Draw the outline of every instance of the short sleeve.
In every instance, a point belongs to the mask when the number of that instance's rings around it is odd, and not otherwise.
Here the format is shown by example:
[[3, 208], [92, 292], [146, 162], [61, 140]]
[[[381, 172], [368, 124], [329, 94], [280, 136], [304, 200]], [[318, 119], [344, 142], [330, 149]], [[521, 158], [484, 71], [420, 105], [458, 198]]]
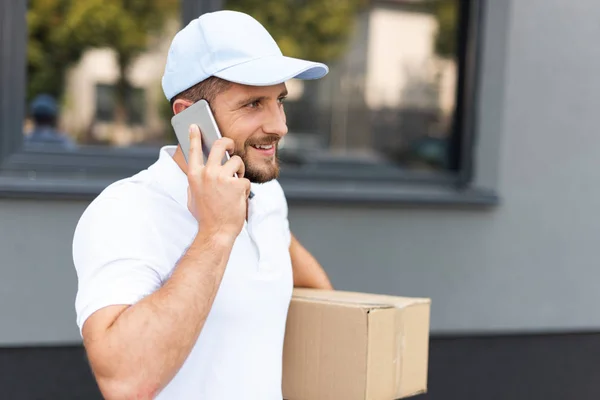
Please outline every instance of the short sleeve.
[[145, 218], [143, 208], [129, 199], [105, 198], [93, 202], [83, 214], [75, 230], [73, 241], [73, 258], [78, 280], [78, 286], [75, 304], [77, 316], [77, 324], [81, 332], [83, 325], [90, 315], [102, 308], [113, 305], [131, 305], [157, 290], [163, 284], [158, 266], [161, 261], [159, 250], [160, 246], [149, 218]]

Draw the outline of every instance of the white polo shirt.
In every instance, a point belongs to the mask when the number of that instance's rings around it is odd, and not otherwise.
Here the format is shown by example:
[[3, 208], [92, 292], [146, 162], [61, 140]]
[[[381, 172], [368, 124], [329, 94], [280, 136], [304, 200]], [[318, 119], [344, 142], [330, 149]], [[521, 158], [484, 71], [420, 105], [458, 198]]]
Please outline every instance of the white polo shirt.
[[[274, 180], [265, 184], [251, 184], [256, 197], [250, 200], [248, 222], [236, 240], [220, 287], [209, 315], [194, 348], [175, 377], [159, 395], [157, 399], [250, 400], [281, 400], [282, 354], [285, 326], [293, 285], [291, 262], [289, 253], [290, 237], [285, 196], [278, 182]], [[197, 223], [187, 208], [187, 178], [172, 158], [175, 146], [162, 148], [157, 163], [132, 177], [116, 182], [104, 190], [88, 207], [78, 223], [73, 239], [73, 257], [78, 279], [78, 289], [76, 300], [77, 323], [80, 329], [91, 314], [108, 305], [133, 304], [158, 289], [168, 279], [176, 264], [197, 233]]]

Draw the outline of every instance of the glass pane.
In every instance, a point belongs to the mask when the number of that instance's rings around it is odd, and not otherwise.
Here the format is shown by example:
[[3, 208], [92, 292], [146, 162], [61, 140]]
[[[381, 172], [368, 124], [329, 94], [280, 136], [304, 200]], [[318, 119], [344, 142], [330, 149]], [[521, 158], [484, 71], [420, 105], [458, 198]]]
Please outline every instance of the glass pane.
[[74, 149], [94, 145], [121, 147], [159, 146], [173, 141], [170, 125], [170, 106], [162, 91], [161, 80], [169, 46], [173, 36], [180, 28], [180, 0], [30, 0], [28, 4], [27, 95], [27, 116], [24, 126], [26, 148]]
[[285, 55], [324, 62], [330, 66], [330, 74], [319, 81], [291, 81], [288, 85], [290, 96], [286, 104], [289, 132], [282, 144], [281, 155], [283, 161], [329, 168], [343, 168], [349, 162], [361, 161], [364, 166], [386, 164], [393, 168], [434, 171], [448, 169], [448, 150], [456, 97], [457, 75], [456, 43], [459, 0], [422, 1], [330, 0], [225, 0], [225, 8], [246, 12], [261, 22], [274, 37]]

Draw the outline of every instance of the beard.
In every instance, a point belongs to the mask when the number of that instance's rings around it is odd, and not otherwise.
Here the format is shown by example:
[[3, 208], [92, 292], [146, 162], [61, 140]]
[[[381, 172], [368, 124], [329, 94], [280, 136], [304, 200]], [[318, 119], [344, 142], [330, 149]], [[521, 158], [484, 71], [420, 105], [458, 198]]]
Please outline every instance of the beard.
[[[278, 146], [279, 136], [275, 135], [270, 135], [257, 139], [255, 138], [249, 139], [245, 142], [240, 150], [236, 149], [233, 155], [238, 155], [244, 163], [245, 167], [245, 172], [244, 177], [253, 183], [257, 183], [259, 184], [268, 182], [279, 177], [280, 169], [278, 154]], [[253, 145], [267, 145], [272, 143], [275, 148], [275, 153], [272, 158], [264, 159], [251, 159], [253, 158], [248, 151]]]

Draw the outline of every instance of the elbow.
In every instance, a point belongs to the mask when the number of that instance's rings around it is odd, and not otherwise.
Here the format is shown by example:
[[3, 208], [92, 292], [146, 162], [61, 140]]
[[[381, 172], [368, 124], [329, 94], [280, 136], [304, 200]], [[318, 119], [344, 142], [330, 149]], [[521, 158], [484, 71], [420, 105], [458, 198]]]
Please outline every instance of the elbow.
[[106, 400], [150, 400], [155, 398], [158, 394], [160, 390], [159, 385], [140, 379], [128, 379], [102, 378], [98, 377], [97, 382], [99, 389]]
[[155, 398], [163, 388], [158, 379], [154, 378], [152, 373], [148, 373], [148, 370], [140, 367], [141, 362], [129, 362], [123, 357], [117, 357], [105, 351], [102, 353], [94, 352], [88, 344], [88, 354], [90, 362], [90, 366], [98, 387], [104, 399], [111, 400], [150, 400]]

